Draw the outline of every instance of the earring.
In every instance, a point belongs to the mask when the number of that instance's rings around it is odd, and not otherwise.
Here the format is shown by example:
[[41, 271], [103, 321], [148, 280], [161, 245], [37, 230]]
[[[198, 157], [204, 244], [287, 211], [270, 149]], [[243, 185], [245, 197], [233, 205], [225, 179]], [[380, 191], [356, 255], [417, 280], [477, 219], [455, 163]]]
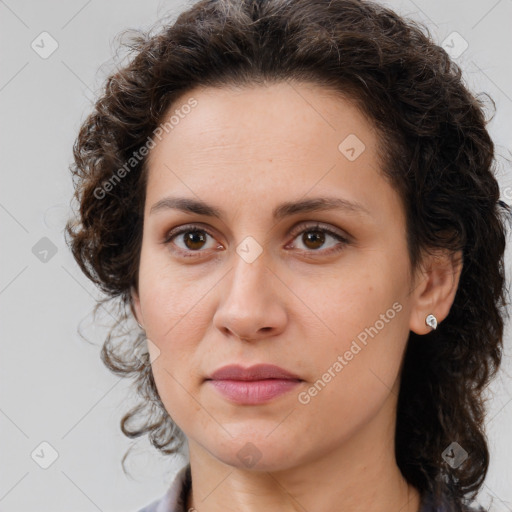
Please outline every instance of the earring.
[[430, 314], [426, 317], [425, 323], [429, 326], [434, 330], [437, 328], [437, 320], [435, 316], [436, 315]]
[[137, 323], [142, 330], [144, 330], [144, 328], [137, 320]]

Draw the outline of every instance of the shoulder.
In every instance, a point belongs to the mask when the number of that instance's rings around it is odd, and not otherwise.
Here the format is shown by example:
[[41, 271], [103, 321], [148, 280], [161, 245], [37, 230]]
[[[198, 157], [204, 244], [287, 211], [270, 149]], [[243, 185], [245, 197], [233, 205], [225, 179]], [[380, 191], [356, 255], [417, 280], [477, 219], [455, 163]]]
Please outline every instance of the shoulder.
[[178, 471], [165, 494], [136, 512], [186, 512], [185, 509], [186, 498], [191, 482], [190, 464], [187, 464]]

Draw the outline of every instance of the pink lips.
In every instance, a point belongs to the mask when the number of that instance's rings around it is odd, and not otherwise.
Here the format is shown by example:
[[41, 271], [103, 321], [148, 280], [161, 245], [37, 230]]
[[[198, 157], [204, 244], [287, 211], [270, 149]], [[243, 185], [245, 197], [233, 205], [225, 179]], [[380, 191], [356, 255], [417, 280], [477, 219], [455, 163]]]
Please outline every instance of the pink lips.
[[287, 371], [277, 366], [265, 364], [260, 364], [247, 368], [237, 365], [230, 365], [222, 367], [213, 373], [207, 380], [222, 394], [229, 399], [237, 403], [244, 404], [257, 404], [265, 402], [285, 393], [298, 385], [302, 380], [298, 376]]

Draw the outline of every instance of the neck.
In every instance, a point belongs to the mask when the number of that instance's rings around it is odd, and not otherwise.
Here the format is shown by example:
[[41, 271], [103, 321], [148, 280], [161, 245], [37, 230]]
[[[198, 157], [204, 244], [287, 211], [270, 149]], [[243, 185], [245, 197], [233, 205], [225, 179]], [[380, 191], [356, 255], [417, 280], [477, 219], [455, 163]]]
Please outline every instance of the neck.
[[[263, 510], [270, 512], [340, 511], [349, 512], [419, 512], [422, 497], [417, 489], [407, 483], [397, 466], [394, 451], [394, 437], [395, 425], [394, 416], [388, 414], [387, 427], [383, 429], [382, 417], [359, 428], [357, 432], [345, 441], [329, 449], [327, 453], [315, 453], [314, 458], [310, 458], [285, 469], [279, 468], [269, 471], [257, 471], [224, 463], [200, 445], [189, 439], [189, 448], [192, 482], [192, 489], [188, 497], [186, 511], [193, 510], [200, 512], [254, 512]], [[385, 414], [385, 407], [380, 411]]]
[[326, 474], [325, 479], [313, 472], [308, 480], [302, 474], [287, 472], [270, 472], [260, 475], [248, 474], [244, 471], [226, 468], [213, 479], [200, 477], [191, 462], [193, 487], [187, 497], [186, 510], [197, 512], [254, 512], [263, 510], [273, 512], [340, 511], [340, 503], [344, 512], [419, 512], [421, 503], [421, 497], [417, 489], [407, 483], [397, 469], [382, 469], [379, 479], [371, 478], [369, 473], [373, 474], [373, 469], [360, 467], [349, 476], [340, 471]]

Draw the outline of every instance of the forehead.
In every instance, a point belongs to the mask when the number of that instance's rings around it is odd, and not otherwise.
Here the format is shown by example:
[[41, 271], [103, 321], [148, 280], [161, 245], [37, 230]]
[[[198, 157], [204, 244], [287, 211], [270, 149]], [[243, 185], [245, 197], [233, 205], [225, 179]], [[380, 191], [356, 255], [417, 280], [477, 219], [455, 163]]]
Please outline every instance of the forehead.
[[[167, 124], [168, 128], [163, 136], [167, 142], [176, 146], [185, 141], [188, 148], [206, 149], [207, 144], [213, 149], [216, 145], [228, 147], [242, 142], [246, 151], [257, 148], [260, 153], [265, 152], [265, 147], [257, 147], [259, 142], [267, 142], [269, 152], [277, 145], [301, 145], [304, 150], [328, 147], [337, 151], [340, 137], [350, 134], [358, 135], [367, 145], [372, 146], [377, 135], [373, 126], [351, 101], [339, 92], [311, 83], [286, 81], [264, 85], [254, 85], [235, 87], [200, 87], [187, 92], [172, 103], [162, 121], [162, 125]], [[153, 157], [159, 154], [160, 149], [151, 152]], [[193, 102], [194, 108], [188, 107]], [[274, 144], [268, 145], [273, 140]]]
[[379, 174], [378, 136], [373, 126], [354, 104], [339, 94], [315, 84], [281, 82], [270, 85], [233, 88], [196, 88], [181, 96], [168, 110], [163, 122], [172, 120], [150, 153], [147, 165], [149, 171], [147, 197], [147, 210], [168, 191], [178, 192], [189, 197], [212, 198], [224, 203], [223, 198], [243, 197], [248, 201], [256, 200], [260, 209], [270, 201], [278, 195], [282, 198], [303, 196], [310, 191], [316, 195], [338, 191], [358, 202], [370, 205], [387, 194], [395, 201], [394, 192]]

